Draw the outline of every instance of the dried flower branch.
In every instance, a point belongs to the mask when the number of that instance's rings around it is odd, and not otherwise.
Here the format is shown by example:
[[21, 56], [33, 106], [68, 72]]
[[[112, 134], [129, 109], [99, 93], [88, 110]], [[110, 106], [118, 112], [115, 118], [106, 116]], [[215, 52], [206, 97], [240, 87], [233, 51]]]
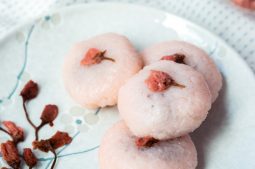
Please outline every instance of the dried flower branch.
[[67, 144], [70, 144], [72, 140], [72, 138], [67, 134], [69, 133], [57, 131], [52, 137], [46, 140], [34, 141], [33, 143], [33, 147], [34, 149], [38, 149], [43, 152], [52, 152], [54, 156], [54, 160], [52, 164], [51, 169], [53, 169], [55, 165], [57, 159], [57, 155], [55, 150]]
[[23, 101], [23, 107], [26, 117], [27, 120], [34, 129], [36, 129], [36, 126], [35, 125], [31, 120], [26, 107], [26, 102], [31, 100], [35, 98], [38, 94], [39, 90], [38, 84], [31, 80], [24, 86], [24, 87], [20, 94], [21, 97], [22, 95]]
[[105, 56], [106, 50], [102, 51], [99, 50], [95, 48], [90, 48], [87, 52], [84, 58], [81, 60], [80, 64], [83, 65], [87, 65], [98, 64], [102, 62], [104, 60], [108, 60], [114, 62], [115, 62], [115, 60], [111, 58]]
[[[52, 164], [51, 169], [53, 169], [55, 165], [57, 159], [57, 155], [55, 150], [67, 144], [71, 143], [72, 139], [67, 133], [58, 131], [51, 138], [44, 140], [39, 140], [38, 134], [40, 129], [44, 126], [48, 124], [52, 127], [54, 121], [58, 115], [58, 107], [52, 104], [46, 105], [42, 112], [40, 117], [41, 121], [40, 125], [36, 126], [32, 121], [29, 116], [26, 106], [27, 102], [33, 99], [38, 95], [39, 89], [37, 84], [31, 80], [24, 86], [24, 87], [20, 94], [23, 99], [23, 106], [26, 118], [30, 125], [34, 128], [35, 132], [35, 141], [33, 141], [33, 148], [45, 152], [52, 152], [54, 155], [54, 160]], [[12, 121], [4, 121], [2, 124], [6, 127], [4, 128], [0, 127], [0, 131], [2, 131], [7, 134], [11, 137], [13, 141], [9, 141], [1, 144], [1, 152], [5, 161], [14, 169], [20, 169], [21, 160], [18, 153], [17, 144], [22, 141], [24, 141], [24, 132], [22, 128], [18, 126]], [[29, 167], [31, 169], [37, 165], [37, 159], [30, 148], [25, 148], [23, 151], [23, 158], [25, 162]], [[0, 169], [7, 169], [5, 166]]]
[[29, 116], [29, 114], [26, 107], [26, 102], [36, 97], [38, 94], [39, 89], [37, 83], [36, 83], [31, 80], [25, 85], [25, 86], [21, 92], [20, 96], [21, 95], [23, 99], [23, 106], [24, 110], [27, 120], [34, 129], [35, 131], [35, 140], [39, 140], [39, 132], [41, 128], [47, 124], [48, 124], [51, 126], [53, 126], [53, 122], [56, 118], [58, 114], [58, 107], [55, 105], [46, 105], [41, 115], [41, 124], [37, 126], [33, 123]]

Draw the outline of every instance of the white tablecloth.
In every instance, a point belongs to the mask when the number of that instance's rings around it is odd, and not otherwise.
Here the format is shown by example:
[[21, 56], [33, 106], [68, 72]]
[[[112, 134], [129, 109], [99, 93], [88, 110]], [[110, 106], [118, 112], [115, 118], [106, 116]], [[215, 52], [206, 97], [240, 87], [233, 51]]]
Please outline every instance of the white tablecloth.
[[244, 10], [232, 4], [231, 0], [158, 0], [0, 0], [0, 39], [5, 36], [18, 25], [37, 17], [50, 9], [79, 3], [102, 2], [106, 1], [125, 2], [141, 4], [161, 9], [175, 14], [188, 19], [215, 33], [223, 39], [237, 51], [247, 62], [255, 73], [255, 12]]

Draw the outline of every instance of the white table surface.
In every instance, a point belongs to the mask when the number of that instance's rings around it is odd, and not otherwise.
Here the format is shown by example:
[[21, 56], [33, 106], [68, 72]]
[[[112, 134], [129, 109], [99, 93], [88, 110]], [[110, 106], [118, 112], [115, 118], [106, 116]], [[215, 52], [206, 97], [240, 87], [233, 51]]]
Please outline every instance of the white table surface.
[[255, 73], [255, 12], [242, 9], [236, 6], [229, 0], [158, 0], [0, 0], [0, 39], [6, 37], [15, 27], [39, 16], [51, 9], [58, 8], [65, 6], [82, 3], [101, 2], [122, 2], [140, 4], [164, 10], [180, 16], [192, 21], [213, 32], [222, 38], [242, 56], [253, 70]]

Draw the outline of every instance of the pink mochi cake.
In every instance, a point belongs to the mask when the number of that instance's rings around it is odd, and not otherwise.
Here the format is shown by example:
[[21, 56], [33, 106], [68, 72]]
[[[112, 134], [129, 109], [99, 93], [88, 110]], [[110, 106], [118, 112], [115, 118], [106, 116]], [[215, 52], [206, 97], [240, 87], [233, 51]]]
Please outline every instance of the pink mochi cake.
[[100, 169], [195, 169], [197, 165], [197, 154], [196, 149], [189, 135], [187, 135], [169, 140], [165, 141], [159, 141], [146, 147], [138, 147], [136, 143], [137, 138], [133, 135], [122, 121], [116, 124], [111, 128], [107, 132], [104, 137], [100, 146], [99, 155], [99, 161]]
[[113, 33], [108, 33], [99, 35], [78, 43], [74, 45], [68, 53], [64, 61], [63, 72], [64, 85], [73, 99], [81, 105], [90, 108], [95, 108], [115, 105], [117, 102], [117, 98], [119, 89], [125, 82], [143, 67], [142, 60], [128, 39], [124, 36]]
[[185, 64], [190, 66], [201, 73], [202, 73], [206, 80], [210, 89], [212, 96], [212, 102], [214, 102], [215, 101], [222, 86], [222, 77], [220, 73], [212, 59], [208, 56], [206, 52], [192, 44], [186, 42], [180, 41], [168, 41], [160, 43], [151, 46], [145, 49], [141, 54], [143, 57], [146, 66], [157, 61], [162, 60], [171, 60], [175, 61], [179, 63]]
[[121, 116], [133, 134], [139, 137], [144, 137], [149, 136], [160, 140], [178, 137], [191, 132], [198, 128], [205, 119], [207, 115], [208, 111], [211, 107], [211, 95], [207, 84], [202, 74], [196, 71], [189, 66], [183, 64], [179, 64], [172, 61], [168, 61], [162, 60], [145, 67], [138, 73], [129, 79], [127, 83], [123, 85], [119, 91], [118, 102], [118, 108]]

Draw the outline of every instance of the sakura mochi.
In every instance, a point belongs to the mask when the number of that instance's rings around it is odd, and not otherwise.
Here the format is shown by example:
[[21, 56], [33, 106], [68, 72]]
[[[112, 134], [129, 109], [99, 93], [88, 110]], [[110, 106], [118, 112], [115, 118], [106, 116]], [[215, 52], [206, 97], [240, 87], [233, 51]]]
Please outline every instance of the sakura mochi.
[[120, 88], [118, 99], [118, 108], [121, 116], [133, 134], [139, 137], [145, 137], [149, 136], [160, 140], [178, 137], [193, 131], [200, 126], [200, 124], [204, 121], [211, 106], [211, 94], [203, 75], [192, 68], [184, 64], [179, 64], [172, 61], [161, 60], [145, 67], [139, 73], [135, 75], [125, 84]]
[[180, 41], [166, 41], [168, 42], [164, 42], [153, 45], [152, 46], [145, 49], [141, 54], [143, 57], [146, 66], [147, 65], [148, 65], [155, 62], [159, 60], [170, 60], [174, 61], [178, 63], [185, 64], [190, 66], [201, 73], [202, 73], [205, 78], [207, 82], [212, 95], [212, 102], [214, 102], [215, 101], [222, 86], [222, 79], [221, 75], [212, 59], [206, 54], [206, 52], [192, 44], [186, 42]]
[[119, 88], [132, 76], [142, 68], [142, 61], [138, 54], [128, 39], [124, 36], [113, 33], [107, 33], [105, 34], [99, 35], [78, 43], [74, 45], [68, 53], [64, 61], [63, 72], [64, 85], [73, 99], [81, 105], [90, 108], [94, 108], [116, 105]]
[[188, 135], [165, 141], [159, 141], [155, 143], [145, 147], [141, 147], [137, 146], [137, 138], [129, 130], [123, 122], [119, 122], [112, 127], [112, 128], [108, 130], [104, 137], [100, 146], [99, 155], [99, 159], [100, 169], [195, 169], [197, 165], [197, 153], [194, 145], [191, 139]]

